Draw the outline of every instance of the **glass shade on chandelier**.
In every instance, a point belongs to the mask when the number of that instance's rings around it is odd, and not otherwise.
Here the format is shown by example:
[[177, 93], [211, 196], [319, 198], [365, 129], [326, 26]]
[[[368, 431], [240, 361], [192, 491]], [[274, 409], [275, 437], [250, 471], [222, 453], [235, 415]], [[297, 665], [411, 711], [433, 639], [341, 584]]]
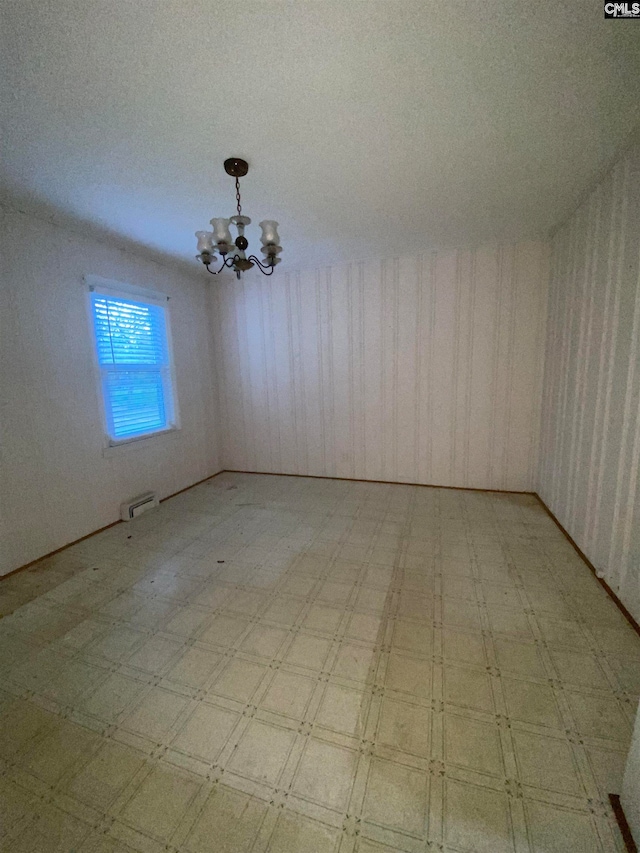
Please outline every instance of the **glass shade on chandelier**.
[[229, 227], [230, 223], [230, 219], [224, 218], [213, 218], [209, 223], [214, 227], [211, 235], [213, 244], [214, 242], [220, 251], [226, 247], [230, 249], [233, 244], [233, 239]]
[[[225, 171], [235, 178], [236, 188], [237, 214], [229, 218], [214, 217], [210, 221], [212, 231], [196, 231], [198, 254], [195, 258], [202, 262], [210, 273], [216, 275], [226, 269], [234, 270], [238, 279], [244, 271], [257, 267], [264, 275], [271, 275], [281, 259], [279, 255], [282, 251], [277, 229], [279, 224], [273, 220], [263, 220], [260, 224], [263, 259], [251, 254], [247, 258], [248, 241], [244, 233], [245, 227], [251, 223], [251, 218], [242, 215], [242, 210], [239, 183], [239, 177], [246, 175], [248, 170], [248, 163], [238, 158], [230, 158], [224, 162]], [[232, 225], [238, 234], [234, 240], [230, 229]], [[209, 267], [220, 264], [219, 268], [214, 270]]]

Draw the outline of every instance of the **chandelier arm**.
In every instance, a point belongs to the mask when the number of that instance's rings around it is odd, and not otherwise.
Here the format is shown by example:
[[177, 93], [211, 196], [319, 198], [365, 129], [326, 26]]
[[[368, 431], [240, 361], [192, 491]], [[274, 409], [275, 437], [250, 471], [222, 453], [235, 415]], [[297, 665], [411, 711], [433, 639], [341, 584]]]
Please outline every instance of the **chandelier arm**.
[[262, 261], [254, 255], [250, 255], [248, 259], [257, 265], [263, 274], [268, 275], [272, 275], [275, 269], [275, 265], [269, 264]]
[[226, 268], [233, 266], [233, 259], [229, 259], [228, 257], [224, 257], [221, 265], [218, 270], [214, 271], [209, 268], [210, 265], [208, 264], [205, 265], [208, 272], [213, 275], [218, 275]]
[[[233, 268], [237, 259], [241, 259], [237, 253], [232, 256], [225, 256], [218, 270], [214, 270], [210, 269], [210, 264], [206, 264], [205, 267], [210, 275], [218, 275], [226, 268]], [[266, 263], [254, 255], [250, 255], [247, 259], [256, 265], [264, 275], [269, 276], [273, 274], [275, 270], [275, 264]]]

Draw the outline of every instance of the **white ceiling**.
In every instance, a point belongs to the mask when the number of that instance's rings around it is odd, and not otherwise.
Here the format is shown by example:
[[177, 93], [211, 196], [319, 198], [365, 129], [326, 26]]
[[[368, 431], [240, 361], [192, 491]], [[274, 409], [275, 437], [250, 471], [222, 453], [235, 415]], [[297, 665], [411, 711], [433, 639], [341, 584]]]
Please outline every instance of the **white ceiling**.
[[[233, 185], [221, 164], [231, 154], [249, 159], [251, 170], [242, 183], [244, 211], [256, 222], [267, 217], [279, 220], [288, 268], [342, 259], [543, 234], [568, 214], [587, 187], [599, 176], [640, 121], [640, 22], [603, 20], [602, 2], [543, 0], [448, 0], [444, 2], [389, 0], [303, 0], [299, 2], [198, 0], [3, 0], [4, 80], [8, 85], [3, 124], [0, 178], [9, 195], [195, 264], [193, 231], [207, 227], [210, 217], [234, 213]], [[247, 234], [255, 245], [258, 229], [253, 225]]]

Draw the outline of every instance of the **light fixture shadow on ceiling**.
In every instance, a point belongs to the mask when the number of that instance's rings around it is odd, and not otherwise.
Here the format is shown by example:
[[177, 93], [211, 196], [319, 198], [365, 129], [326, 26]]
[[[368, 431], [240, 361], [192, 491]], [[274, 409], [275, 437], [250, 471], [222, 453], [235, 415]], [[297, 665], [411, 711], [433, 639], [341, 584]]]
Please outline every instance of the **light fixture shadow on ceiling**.
[[158, 264], [164, 267], [175, 269], [184, 274], [201, 277], [191, 262], [184, 258], [167, 252], [163, 252], [127, 237], [107, 227], [63, 211], [52, 205], [8, 190], [0, 186], [0, 206], [34, 218], [77, 235], [82, 238], [95, 241], [106, 247], [119, 250]]

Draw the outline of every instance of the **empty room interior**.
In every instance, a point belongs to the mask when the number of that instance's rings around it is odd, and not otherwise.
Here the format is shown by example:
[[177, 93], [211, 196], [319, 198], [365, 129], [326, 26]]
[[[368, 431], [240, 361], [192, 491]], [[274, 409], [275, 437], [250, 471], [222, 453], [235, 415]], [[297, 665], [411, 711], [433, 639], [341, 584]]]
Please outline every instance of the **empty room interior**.
[[640, 847], [640, 9], [637, 3], [476, 0], [138, 0], [3, 0], [0, 10], [0, 845], [2, 853], [627, 853]]

